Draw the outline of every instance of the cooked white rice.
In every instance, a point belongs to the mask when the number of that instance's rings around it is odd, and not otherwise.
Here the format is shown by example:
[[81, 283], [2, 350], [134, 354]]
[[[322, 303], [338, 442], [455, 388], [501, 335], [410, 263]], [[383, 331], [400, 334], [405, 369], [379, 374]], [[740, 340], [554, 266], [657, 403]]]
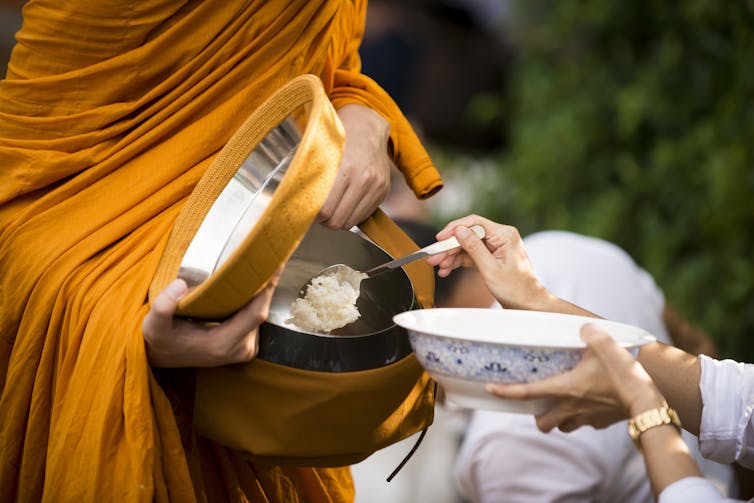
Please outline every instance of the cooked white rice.
[[340, 328], [357, 320], [361, 316], [355, 304], [360, 294], [359, 286], [360, 282], [366, 275], [353, 270], [347, 271], [331, 272], [314, 278], [308, 288], [304, 298], [297, 298], [292, 304], [290, 310], [291, 317], [288, 321], [305, 330], [310, 331], [328, 333], [335, 329]]

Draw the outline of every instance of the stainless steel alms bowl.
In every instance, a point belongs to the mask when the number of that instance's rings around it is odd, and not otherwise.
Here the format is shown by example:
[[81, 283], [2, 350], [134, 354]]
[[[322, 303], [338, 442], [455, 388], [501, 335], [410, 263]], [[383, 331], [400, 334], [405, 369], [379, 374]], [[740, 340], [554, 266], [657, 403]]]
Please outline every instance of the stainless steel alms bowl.
[[307, 370], [338, 372], [364, 370], [394, 363], [412, 352], [406, 330], [394, 323], [393, 315], [415, 308], [413, 287], [405, 271], [398, 269], [363, 282], [357, 306], [361, 315], [357, 321], [329, 334], [316, 333], [303, 330], [288, 322], [291, 305], [298, 296], [303, 285], [315, 274], [326, 266], [336, 263], [345, 263], [357, 269], [365, 269], [392, 259], [390, 255], [359, 233], [350, 231], [333, 231], [315, 223], [310, 229], [285, 267], [273, 297], [268, 321], [261, 326], [258, 358], [280, 364]]
[[[301, 288], [312, 276], [325, 267], [337, 263], [345, 263], [357, 268], [368, 268], [392, 259], [385, 251], [357, 232], [331, 230], [314, 223], [286, 265], [273, 298], [269, 319], [260, 327], [258, 359], [307, 370], [334, 372], [364, 370], [390, 364], [412, 353], [407, 332], [392, 321], [393, 316], [414, 307], [413, 287], [406, 273], [400, 269], [362, 283], [361, 295], [357, 303], [361, 316], [356, 322], [327, 334], [307, 332], [287, 322], [290, 317], [290, 306], [298, 296]], [[247, 157], [212, 206], [182, 258], [179, 274], [193, 288], [207, 280], [240, 245], [269, 204], [283, 178], [298, 147], [305, 124], [303, 114], [293, 114], [274, 128]]]
[[204, 281], [228, 259], [251, 230], [269, 204], [275, 191], [285, 175], [301, 139], [303, 126], [300, 117], [290, 116], [268, 133], [244, 161], [213, 204], [188, 247], [182, 259], [178, 276], [184, 279], [191, 288]]
[[344, 142], [343, 129], [319, 79], [312, 75], [302, 75], [285, 84], [258, 107], [235, 132], [213, 159], [187, 199], [176, 219], [149, 289], [149, 298], [154, 299], [176, 276], [185, 280], [190, 287], [188, 293], [180, 300], [177, 313], [192, 318], [210, 320], [223, 320], [248, 303], [281, 264], [290, 257], [315, 218], [335, 180]]

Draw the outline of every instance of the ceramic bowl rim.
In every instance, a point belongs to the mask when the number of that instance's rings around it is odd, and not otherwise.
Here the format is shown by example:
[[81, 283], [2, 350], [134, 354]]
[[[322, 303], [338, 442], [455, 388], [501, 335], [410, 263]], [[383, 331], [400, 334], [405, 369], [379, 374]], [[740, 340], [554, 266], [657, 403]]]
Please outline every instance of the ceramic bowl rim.
[[[470, 337], [460, 337], [456, 334], [451, 334], [447, 330], [439, 329], [429, 332], [419, 327], [413, 322], [416, 316], [423, 316], [422, 311], [447, 312], [454, 311], [459, 313], [485, 313], [485, 316], [500, 316], [558, 318], [583, 321], [585, 325], [589, 323], [609, 332], [609, 327], [620, 327], [624, 330], [635, 330], [636, 334], [633, 342], [614, 339], [620, 346], [627, 349], [639, 347], [656, 341], [656, 337], [640, 327], [620, 322], [599, 318], [594, 318], [578, 315], [538, 311], [510, 309], [476, 308], [436, 308], [429, 310], [417, 310], [400, 313], [393, 317], [394, 322], [403, 327], [411, 334], [433, 338], [451, 339], [461, 342], [471, 342], [483, 345], [501, 347], [528, 348], [539, 350], [559, 350], [563, 351], [582, 350], [586, 348], [586, 344], [579, 339], [573, 344], [539, 344], [528, 341], [524, 342], [508, 341], [493, 341]], [[502, 313], [491, 315], [487, 313]]]

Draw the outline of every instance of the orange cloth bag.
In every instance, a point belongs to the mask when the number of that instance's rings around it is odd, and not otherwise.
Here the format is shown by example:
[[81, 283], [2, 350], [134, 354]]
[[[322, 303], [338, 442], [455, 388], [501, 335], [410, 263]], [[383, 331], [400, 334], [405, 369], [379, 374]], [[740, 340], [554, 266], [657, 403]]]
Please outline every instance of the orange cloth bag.
[[[351, 372], [320, 372], [293, 368], [257, 359], [247, 364], [201, 369], [197, 372], [194, 421], [198, 432], [238, 451], [246, 458], [265, 463], [305, 466], [344, 466], [361, 461], [377, 450], [392, 444], [428, 427], [433, 420], [434, 384], [412, 354], [392, 364], [373, 369]], [[363, 232], [393, 256], [401, 256], [419, 249], [392, 220], [379, 210], [360, 226]], [[410, 264], [406, 269], [421, 307], [432, 307], [434, 285], [433, 270], [425, 262]]]

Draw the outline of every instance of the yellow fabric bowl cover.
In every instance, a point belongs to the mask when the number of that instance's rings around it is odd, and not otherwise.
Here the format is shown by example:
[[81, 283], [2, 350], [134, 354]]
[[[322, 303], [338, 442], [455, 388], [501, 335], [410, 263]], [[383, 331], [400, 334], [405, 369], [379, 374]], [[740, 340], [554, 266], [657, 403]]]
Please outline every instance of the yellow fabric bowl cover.
[[333, 185], [342, 154], [345, 139], [343, 127], [323, 89], [320, 79], [312, 75], [303, 75], [290, 81], [269, 98], [254, 112], [223, 148], [191, 194], [176, 221], [161, 261], [150, 287], [149, 295], [151, 300], [177, 277], [184, 254], [212, 205], [246, 158], [269, 132], [283, 120], [303, 109], [309, 115], [301, 140], [286, 173], [268, 205], [252, 229], [233, 253], [204, 281], [194, 288], [179, 302], [178, 313], [186, 316], [209, 319], [225, 318], [250, 301], [265, 285], [274, 272], [291, 256], [319, 211]]

